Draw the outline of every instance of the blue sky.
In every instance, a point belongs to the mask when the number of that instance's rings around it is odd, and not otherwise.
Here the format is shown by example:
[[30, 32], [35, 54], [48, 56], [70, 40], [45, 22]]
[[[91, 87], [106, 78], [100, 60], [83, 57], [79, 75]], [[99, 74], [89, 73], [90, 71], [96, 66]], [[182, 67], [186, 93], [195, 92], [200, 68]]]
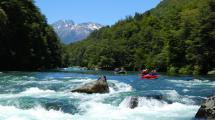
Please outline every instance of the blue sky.
[[135, 12], [142, 13], [146, 11], [156, 7], [162, 0], [33, 0], [35, 1], [35, 5], [39, 7], [42, 14], [46, 16], [49, 25], [59, 20], [73, 20], [76, 24], [89, 22], [98, 23], [106, 26], [107, 25], [114, 25], [118, 20], [123, 19], [130, 15], [133, 16], [135, 15]]

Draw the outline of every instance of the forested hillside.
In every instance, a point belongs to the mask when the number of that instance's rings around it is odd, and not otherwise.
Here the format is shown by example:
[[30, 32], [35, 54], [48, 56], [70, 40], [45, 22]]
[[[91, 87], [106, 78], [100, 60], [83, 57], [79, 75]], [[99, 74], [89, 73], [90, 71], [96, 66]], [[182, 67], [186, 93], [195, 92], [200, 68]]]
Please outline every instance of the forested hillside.
[[48, 25], [47, 22], [46, 17], [40, 13], [39, 7], [36, 7], [33, 0], [1, 0], [0, 3], [0, 70], [33, 70], [45, 68], [56, 68], [65, 65], [66, 57], [64, 46], [61, 42], [51, 25]]
[[92, 32], [89, 37], [81, 41], [67, 45], [70, 55], [70, 60], [73, 65], [87, 66], [112, 67], [118, 67], [123, 66], [128, 70], [141, 70], [145, 68], [161, 70], [168, 70], [181, 73], [204, 73], [215, 68], [215, 0], [163, 0], [156, 8], [149, 10], [142, 14], [137, 12], [134, 17], [130, 16], [126, 16], [125, 20], [120, 20], [112, 26], [107, 26]]

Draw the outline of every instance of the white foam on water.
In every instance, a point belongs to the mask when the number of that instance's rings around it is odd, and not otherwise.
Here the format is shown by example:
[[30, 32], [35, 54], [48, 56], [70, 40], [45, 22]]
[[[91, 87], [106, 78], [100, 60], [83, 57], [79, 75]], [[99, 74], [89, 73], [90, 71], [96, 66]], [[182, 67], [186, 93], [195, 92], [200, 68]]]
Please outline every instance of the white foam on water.
[[[150, 108], [157, 107], [164, 107], [168, 105], [167, 102], [161, 100], [161, 101], [151, 98], [143, 97], [138, 97], [138, 107], [146, 107]], [[129, 106], [132, 96], [130, 96], [126, 97], [120, 104], [119, 107], [129, 108]]]
[[40, 81], [35, 81], [35, 83], [42, 84], [48, 84], [59, 83], [63, 83], [65, 81], [63, 81], [52, 79], [53, 80]]
[[131, 86], [128, 84], [121, 82], [120, 82], [116, 80], [108, 80], [108, 82], [112, 83], [116, 86], [114, 88], [109, 86], [110, 92], [111, 94], [114, 93], [127, 92], [132, 91], [132, 86]]
[[163, 94], [161, 95], [165, 95], [163, 96], [167, 97], [168, 100], [176, 101], [180, 99], [181, 96], [174, 90], [160, 90], [159, 92]]
[[[35, 77], [31, 77], [25, 76], [17, 77], [13, 76], [12, 78], [7, 80], [7, 81], [17, 85], [24, 85], [34, 83], [41, 82], [39, 81], [34, 80], [37, 79]], [[5, 80], [7, 77], [8, 76], [5, 76]]]
[[191, 90], [186, 89], [183, 89], [184, 94], [185, 93]]
[[54, 79], [54, 77], [48, 76], [49, 77], [45, 77], [44, 80], [50, 80]]
[[147, 105], [147, 106], [151, 108], [154, 107], [164, 107], [168, 104], [166, 102], [157, 100], [155, 99], [151, 99], [153, 98], [148, 99], [145, 97], [142, 97], [138, 98], [138, 100], [139, 102], [138, 107], [142, 107]]
[[[110, 93], [100, 94], [92, 94], [76, 93], [69, 92], [72, 90], [83, 86], [94, 81], [95, 80], [89, 79], [84, 79], [86, 80], [80, 79], [82, 80], [74, 80], [82, 83], [78, 84], [75, 84], [68, 82], [69, 84], [66, 86], [70, 89], [64, 91], [58, 92], [57, 92], [53, 90], [46, 89], [44, 90], [40, 89], [37, 87], [32, 87], [28, 88], [24, 91], [17, 94], [0, 94], [0, 98], [5, 99], [16, 98], [21, 97], [25, 97], [42, 98], [40, 97], [55, 98], [75, 98], [80, 99], [80, 97], [84, 99], [82, 100], [89, 100], [93, 99], [96, 101], [102, 101], [106, 98], [114, 95], [114, 96], [119, 94], [115, 94], [117, 93], [131, 91], [132, 89], [132, 87], [130, 85], [116, 81], [113, 80], [108, 82], [113, 82], [111, 83], [115, 84], [116, 89], [111, 87], [109, 87]], [[45, 83], [49, 81], [26, 81], [22, 84], [28, 84], [33, 82], [42, 83], [40, 84]], [[60, 82], [57, 80], [52, 80], [52, 82], [56, 83]], [[12, 91], [16, 91], [15, 89], [13, 90], [9, 90]], [[17, 82], [21, 84], [21, 81]]]
[[80, 82], [84, 82], [81, 84], [84, 84], [95, 81], [96, 80], [93, 80], [89, 78], [84, 78], [86, 79], [82, 78], [83, 79], [78, 78], [77, 79], [69, 80], [69, 82], [73, 83]]
[[83, 111], [86, 111], [86, 113], [82, 116], [87, 119], [87, 118], [91, 120], [96, 119], [100, 119], [102, 120], [103, 119], [105, 120], [110, 119], [108, 120], [113, 119], [129, 119], [129, 116], [133, 118], [135, 118], [135, 116], [131, 115], [131, 112], [130, 114], [129, 110], [122, 108], [120, 108], [116, 106], [112, 106], [109, 104], [104, 104], [96, 102], [94, 102], [90, 101], [92, 102], [87, 102], [83, 104], [81, 104], [80, 109], [81, 107]]
[[52, 110], [48, 111], [41, 107], [42, 106], [37, 106], [34, 108], [26, 110], [18, 109], [12, 106], [1, 106], [0, 104], [0, 114], [1, 112], [0, 119], [3, 120], [70, 120], [74, 118], [73, 115], [64, 113], [60, 111], [56, 111]]
[[139, 101], [141, 105], [138, 105], [138, 107], [134, 109], [127, 108], [123, 102], [121, 103], [119, 107], [110, 105], [111, 104], [104, 104], [99, 102], [91, 101], [85, 102], [81, 104], [80, 103], [79, 109], [80, 109], [85, 112], [83, 116], [84, 118], [89, 119], [118, 119], [129, 120], [133, 119], [146, 120], [168, 119], [183, 119], [181, 118], [189, 119], [195, 116], [196, 111], [198, 110], [199, 106], [194, 106], [186, 105], [178, 103], [168, 104], [164, 102], [152, 99], [143, 99]]
[[[177, 102], [172, 104], [169, 104], [163, 101], [161, 101], [154, 99], [148, 99], [145, 97], [139, 97], [138, 100], [138, 106], [135, 108], [134, 109], [135, 112], [139, 114], [145, 119], [149, 120], [154, 119], [154, 120], [159, 119], [177, 119], [190, 118], [194, 117], [196, 113], [200, 106], [185, 105]], [[127, 97], [120, 103], [119, 107], [121, 108], [125, 108], [129, 109], [129, 104], [131, 100], [131, 96], [128, 97]], [[132, 110], [131, 112], [133, 112]]]
[[79, 101], [84, 102], [90, 101], [95, 102], [102, 102], [106, 99], [104, 98], [107, 98], [111, 95], [109, 93], [103, 94], [98, 93], [94, 94], [96, 93], [92, 94], [81, 93], [73, 92], [75, 93], [70, 93], [69, 96], [69, 98], [74, 99], [80, 99], [81, 97], [81, 100]]
[[174, 83], [178, 83], [179, 84], [175, 84], [180, 87], [185, 87], [185, 86], [189, 88], [199, 86], [203, 86], [208, 85], [206, 86], [214, 87], [215, 85], [215, 81], [205, 80], [201, 80], [203, 81], [199, 80], [190, 81], [182, 80], [176, 80], [166, 79], [169, 81]]
[[[31, 119], [36, 120], [76, 120], [93, 120], [98, 119], [107, 120], [118, 119], [129, 120], [133, 119], [138, 120], [146, 120], [169, 119], [189, 119], [193, 117], [199, 108], [199, 106], [186, 105], [179, 103], [167, 104], [167, 103], [152, 99], [148, 99], [144, 98], [139, 99], [140, 103], [137, 108], [133, 109], [127, 108], [123, 102], [118, 106], [114, 106], [109, 104], [102, 103], [105, 99], [114, 93], [116, 93], [124, 89], [129, 91], [133, 88], [129, 87], [127, 89], [127, 84], [118, 82], [122, 85], [116, 86], [118, 90], [112, 93], [102, 94], [96, 94], [72, 93], [56, 92], [52, 90], [42, 90], [36, 87], [29, 88], [24, 91], [14, 96], [18, 97], [22, 96], [43, 97], [45, 96], [49, 98], [53, 96], [58, 97], [62, 96], [64, 97], [68, 97], [72, 99], [76, 98], [80, 100], [76, 107], [80, 111], [73, 115], [71, 114], [63, 113], [62, 111], [46, 110], [39, 105], [33, 108], [25, 110], [17, 108], [13, 106], [0, 106], [0, 119], [9, 120], [27, 120]], [[179, 96], [176, 91], [167, 91], [170, 92], [170, 97], [175, 95], [175, 97]], [[123, 86], [120, 90], [119, 87]], [[117, 83], [114, 80], [113, 83]], [[126, 98], [124, 101], [130, 98]], [[13, 96], [15, 95], [11, 95], [11, 97]]]
[[63, 69], [70, 69], [68, 68], [60, 68]]
[[28, 79], [33, 80], [35, 79], [35, 77], [31, 77]]
[[[29, 80], [35, 80], [37, 78], [30, 76], [31, 77], [27, 76], [23, 76], [17, 77], [13, 76], [12, 81], [17, 82], [15, 81], [19, 80], [26, 81], [26, 79]], [[25, 80], [23, 80], [23, 79], [24, 79]]]
[[188, 96], [182, 96], [177, 93], [177, 91], [173, 90], [160, 90], [159, 92], [163, 94], [161, 95], [163, 95], [169, 100], [175, 102], [183, 103], [184, 104], [192, 105], [196, 102], [193, 100], [192, 99], [192, 98]]
[[33, 108], [26, 110], [19, 109], [12, 106], [1, 106], [0, 104], [0, 119], [7, 120], [27, 120], [31, 119], [36, 120], [69, 120], [73, 119], [78, 120], [93, 120], [97, 119], [106, 120], [118, 119], [129, 120], [133, 119], [138, 120], [147, 120], [168, 119], [189, 119], [195, 116], [196, 111], [198, 110], [199, 106], [193, 106], [185, 105], [178, 103], [158, 105], [154, 102], [156, 101], [147, 101], [152, 105], [143, 105], [138, 107], [134, 109], [132, 109], [121, 107], [113, 106], [109, 104], [104, 104], [100, 102], [92, 100], [90, 101], [82, 102], [78, 108], [81, 110], [82, 114], [78, 113], [77, 113], [73, 115], [61, 112], [62, 111], [58, 111], [50, 110], [48, 111], [43, 108], [39, 105]]
[[11, 81], [17, 85], [24, 85], [33, 83], [37, 83], [39, 81], [28, 81], [24, 80], [26, 81]]
[[32, 88], [27, 88], [26, 91], [24, 91], [18, 94], [0, 94], [0, 98], [2, 99], [4, 98], [6, 99], [11, 98], [24, 97], [26, 96], [38, 98], [41, 97], [49, 97], [54, 96], [58, 94], [60, 94], [52, 90], [42, 90], [36, 87], [30, 87]]
[[87, 78], [83, 79], [84, 78], [80, 79], [75, 79], [67, 81], [67, 88], [69, 88], [69, 90], [65, 90], [64, 93], [66, 91], [70, 91], [81, 87], [85, 85], [95, 81], [96, 80], [89, 79], [91, 78]]
[[55, 91], [51, 90], [40, 90], [39, 88], [35, 87], [30, 87], [32, 88], [28, 88], [26, 91], [22, 92], [21, 91], [21, 95], [29, 95], [42, 94], [48, 94], [55, 93]]
[[69, 79], [74, 77], [59, 77], [63, 79]]
[[9, 75], [1, 77], [4, 79], [9, 79], [7, 78], [11, 77], [11, 75]]
[[183, 105], [185, 104], [177, 103], [172, 103], [174, 104], [164, 105], [163, 107], [157, 106], [152, 107], [154, 106], [147, 107], [149, 106], [138, 107], [137, 110], [142, 110], [143, 114], [150, 115], [151, 118], [154, 119], [159, 119], [157, 118], [164, 119], [181, 119], [190, 118], [194, 117], [199, 108], [199, 106]]
[[[47, 84], [60, 83], [64, 83], [66, 82], [62, 80], [58, 80], [53, 77], [46, 77], [42, 79], [39, 80], [39, 81], [34, 77], [27, 77], [26, 79], [26, 76], [22, 76], [24, 77], [19, 78], [21, 77], [16, 77], [11, 80], [10, 81], [18, 85], [26, 85], [34, 83], [37, 84]], [[91, 80], [93, 79], [78, 79], [78, 78], [74, 80], [69, 80], [70, 83], [81, 82], [86, 82]], [[65, 77], [61, 79], [67, 78], [65, 79], [70, 79], [73, 77]], [[26, 80], [27, 79], [29, 80]]]
[[60, 83], [64, 83], [64, 81], [63, 81], [52, 79], [52, 80], [38, 81], [33, 80], [31, 81], [25, 81], [27, 80], [23, 81], [12, 81], [18, 85], [25, 85], [34, 83], [37, 84], [47, 84]]
[[207, 86], [213, 88], [215, 87], [215, 81], [205, 80], [202, 82], [204, 86]]

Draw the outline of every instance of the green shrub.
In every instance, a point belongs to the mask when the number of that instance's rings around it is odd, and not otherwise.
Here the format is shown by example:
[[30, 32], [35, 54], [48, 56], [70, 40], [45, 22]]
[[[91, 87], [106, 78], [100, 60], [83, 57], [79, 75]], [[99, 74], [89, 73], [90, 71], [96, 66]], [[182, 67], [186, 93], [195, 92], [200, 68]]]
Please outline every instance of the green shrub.
[[87, 69], [87, 67], [83, 67], [83, 69]]
[[180, 68], [178, 72], [181, 73], [185, 73], [186, 72], [185, 68]]
[[188, 65], [179, 69], [179, 73], [186, 74], [192, 74], [193, 72], [193, 67], [190, 65]]
[[177, 67], [170, 67], [170, 72], [175, 72], [176, 73], [178, 69]]
[[202, 67], [197, 65], [193, 67], [195, 68], [194, 69], [193, 74], [199, 74], [202, 68]]
[[215, 71], [208, 71], [208, 73], [206, 74], [211, 75], [215, 75]]

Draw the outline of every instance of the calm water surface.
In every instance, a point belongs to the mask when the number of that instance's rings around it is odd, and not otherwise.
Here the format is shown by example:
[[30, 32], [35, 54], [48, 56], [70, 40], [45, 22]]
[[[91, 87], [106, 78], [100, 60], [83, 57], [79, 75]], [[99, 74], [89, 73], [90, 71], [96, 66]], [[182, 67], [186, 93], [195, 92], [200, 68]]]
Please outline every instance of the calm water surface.
[[[148, 80], [142, 79], [137, 75], [141, 72], [128, 71], [128, 74], [116, 74], [112, 71], [104, 71], [82, 70], [79, 68], [66, 68], [59, 70], [53, 70], [38, 72], [20, 72], [16, 71], [6, 72], [0, 72], [0, 120], [87, 120], [135, 120], [193, 120], [196, 113], [200, 107], [201, 103], [208, 99], [211, 96], [215, 94], [215, 76], [195, 75], [188, 75], [172, 74], [164, 72], [163, 73], [158, 71], [161, 76], [155, 80]], [[70, 91], [94, 81], [104, 75], [106, 75], [107, 81], [111, 92], [107, 94], [97, 94], [71, 93]], [[133, 95], [140, 96], [138, 107], [134, 109], [128, 108], [128, 103]], [[146, 99], [150, 95], [162, 95], [166, 100]], [[187, 78], [191, 78], [193, 77], [201, 79], [203, 81], [186, 81]]]

